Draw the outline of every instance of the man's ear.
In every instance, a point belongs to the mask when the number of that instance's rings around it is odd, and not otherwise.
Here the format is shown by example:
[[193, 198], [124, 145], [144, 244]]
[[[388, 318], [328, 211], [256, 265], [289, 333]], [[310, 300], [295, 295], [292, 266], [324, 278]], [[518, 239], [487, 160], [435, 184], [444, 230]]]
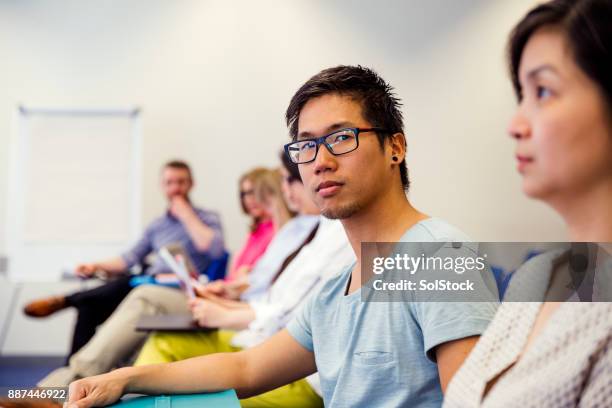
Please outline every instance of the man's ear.
[[406, 147], [406, 141], [405, 137], [403, 133], [395, 133], [388, 139], [390, 148], [391, 156], [391, 160], [392, 164], [398, 164], [405, 160], [407, 150]]

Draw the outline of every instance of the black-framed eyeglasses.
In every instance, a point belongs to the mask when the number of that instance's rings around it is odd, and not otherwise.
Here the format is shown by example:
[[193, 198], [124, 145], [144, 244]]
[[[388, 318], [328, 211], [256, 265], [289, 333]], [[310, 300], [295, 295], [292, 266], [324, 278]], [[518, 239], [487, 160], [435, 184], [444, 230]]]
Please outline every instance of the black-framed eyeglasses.
[[372, 128], [345, 128], [317, 138], [305, 139], [289, 143], [284, 146], [284, 150], [292, 162], [298, 164], [310, 163], [316, 159], [320, 145], [324, 145], [330, 153], [337, 156], [348, 153], [357, 149], [359, 145], [359, 134], [367, 132], [386, 132], [386, 130], [381, 128], [374, 127]]
[[243, 199], [247, 196], [252, 195], [256, 192], [252, 189], [248, 190], [244, 190], [240, 191], [240, 198]]

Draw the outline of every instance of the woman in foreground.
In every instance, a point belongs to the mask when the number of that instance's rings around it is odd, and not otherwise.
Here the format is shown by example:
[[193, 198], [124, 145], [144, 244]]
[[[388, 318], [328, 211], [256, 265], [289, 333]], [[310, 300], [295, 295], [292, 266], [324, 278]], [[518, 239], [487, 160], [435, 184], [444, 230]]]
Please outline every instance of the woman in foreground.
[[[601, 242], [599, 248], [590, 245], [591, 261], [601, 277], [612, 272], [612, 5], [609, 0], [555, 0], [534, 8], [517, 26], [510, 37], [509, 56], [512, 79], [520, 103], [509, 127], [509, 133], [516, 141], [516, 156], [525, 194], [548, 204], [564, 218], [571, 240], [575, 242]], [[450, 384], [445, 399], [444, 407], [571, 407], [612, 406], [612, 303], [579, 302], [562, 300], [577, 300], [578, 288], [568, 292], [566, 284], [572, 252], [556, 251], [536, 257], [517, 271], [510, 284], [505, 300], [491, 324]], [[591, 283], [590, 299], [610, 301], [610, 292], [595, 276], [596, 287]]]

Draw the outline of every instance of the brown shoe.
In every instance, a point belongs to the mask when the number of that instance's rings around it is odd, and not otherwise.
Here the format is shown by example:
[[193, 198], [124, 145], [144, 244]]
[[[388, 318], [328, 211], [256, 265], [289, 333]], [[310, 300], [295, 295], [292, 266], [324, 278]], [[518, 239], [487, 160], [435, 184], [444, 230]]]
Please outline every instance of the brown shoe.
[[37, 318], [44, 317], [48, 316], [58, 311], [67, 307], [65, 297], [61, 296], [56, 296], [47, 298], [34, 301], [26, 305], [23, 310], [26, 315]]

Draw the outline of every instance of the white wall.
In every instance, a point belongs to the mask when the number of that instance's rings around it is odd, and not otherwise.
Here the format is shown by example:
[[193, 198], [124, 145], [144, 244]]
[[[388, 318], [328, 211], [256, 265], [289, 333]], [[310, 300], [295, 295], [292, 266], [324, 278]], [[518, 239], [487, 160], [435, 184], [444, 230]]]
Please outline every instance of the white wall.
[[[320, 69], [342, 63], [372, 66], [397, 89], [404, 102], [413, 201], [419, 208], [454, 222], [478, 240], [557, 240], [565, 236], [560, 219], [547, 207], [522, 197], [513, 159], [513, 143], [504, 131], [515, 104], [505, 69], [503, 51], [510, 27], [534, 4], [534, 0], [446, 0], [340, 1], [118, 0], [95, 1], [71, 0], [4, 0], [0, 4], [0, 224], [5, 225], [8, 175], [7, 155], [12, 111], [17, 104], [50, 107], [121, 107], [139, 104], [143, 109], [144, 156], [143, 203], [144, 223], [158, 215], [165, 205], [157, 187], [158, 168], [167, 158], [182, 157], [193, 163], [198, 184], [193, 198], [201, 205], [219, 210], [225, 225], [228, 244], [233, 251], [240, 245], [246, 230], [246, 220], [240, 213], [236, 192], [238, 175], [255, 165], [276, 165], [276, 154], [288, 136], [283, 120], [284, 109], [296, 88]], [[0, 255], [5, 249], [6, 238], [0, 234]]]

